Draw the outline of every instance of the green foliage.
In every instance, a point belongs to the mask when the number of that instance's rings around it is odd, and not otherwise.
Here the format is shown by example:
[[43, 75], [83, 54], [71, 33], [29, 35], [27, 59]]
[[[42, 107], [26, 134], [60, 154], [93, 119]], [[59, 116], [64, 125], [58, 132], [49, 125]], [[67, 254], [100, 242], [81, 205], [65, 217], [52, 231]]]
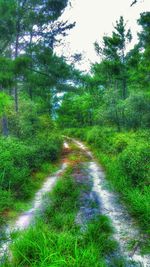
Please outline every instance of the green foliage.
[[145, 144], [147, 143], [133, 141], [130, 145], [128, 145], [126, 149], [121, 153], [118, 160], [119, 160], [121, 168], [122, 168], [125, 175], [132, 180], [133, 184], [140, 185], [141, 182], [144, 182], [145, 185], [148, 185], [150, 182], [150, 144]]
[[85, 126], [94, 124], [93, 123], [92, 119], [93, 115], [93, 106], [91, 96], [89, 93], [79, 94], [69, 93], [65, 95], [64, 94], [63, 102], [61, 106], [58, 110], [58, 119], [57, 121], [58, 123], [62, 128], [67, 127], [82, 127], [83, 125]]
[[[14, 97], [15, 107], [15, 112], [13, 112], [13, 104], [9, 110], [9, 114], [3, 114], [2, 123], [2, 132], [4, 136], [8, 136], [8, 133], [25, 139], [34, 134], [37, 129], [39, 115], [49, 114], [52, 117], [52, 99], [56, 92], [63, 88], [66, 80], [72, 77], [73, 68], [68, 65], [62, 57], [58, 57], [53, 51], [54, 42], [58, 41], [57, 35], [64, 36], [68, 30], [75, 26], [66, 22], [55, 22], [68, 4], [68, 0], [59, 1], [47, 0], [43, 2], [42, 0], [35, 1], [31, 0], [26, 1], [22, 0], [19, 1], [15, 0], [5, 1], [1, 0], [0, 3], [0, 59], [0, 91], [6, 93], [0, 97], [0, 113], [1, 111], [1, 106], [7, 109], [6, 97], [7, 93], [13, 99]], [[26, 102], [25, 102], [23, 98], [26, 98]], [[30, 99], [27, 99], [27, 94]]]
[[40, 163], [42, 158], [42, 161], [49, 159], [49, 160], [54, 161], [57, 159], [60, 154], [62, 145], [62, 140], [59, 134], [55, 134], [45, 135], [45, 134], [40, 136], [40, 139], [36, 139], [35, 142], [36, 147], [36, 151], [37, 161], [38, 159]]
[[48, 136], [43, 135], [41, 139], [36, 138], [32, 144], [22, 142], [14, 138], [0, 139], [0, 151], [1, 149], [0, 158], [0, 171], [1, 175], [0, 180], [0, 189], [4, 192], [4, 196], [8, 194], [8, 200], [1, 198], [0, 203], [0, 210], [4, 210], [13, 205], [9, 206], [10, 202], [10, 195], [14, 198], [21, 199], [25, 199], [31, 196], [34, 186], [34, 180], [31, 176], [33, 172], [37, 171], [42, 165], [43, 161], [52, 161], [57, 160], [61, 150], [62, 142], [61, 138], [55, 134], [55, 135], [52, 134]]
[[132, 136], [133, 139], [133, 135], [132, 133], [126, 134], [128, 133], [118, 133], [118, 134], [114, 136], [112, 144], [113, 148], [113, 152], [119, 154], [117, 153], [121, 153], [128, 145], [130, 142]]
[[20, 187], [24, 186], [26, 184], [29, 174], [25, 155], [26, 153], [25, 145], [22, 144], [16, 140], [14, 140], [10, 138], [6, 139], [1, 139], [0, 142], [1, 153], [0, 166], [1, 172], [4, 173], [4, 178], [3, 176], [0, 183], [2, 187], [3, 188], [7, 190], [11, 189], [15, 194], [16, 191], [20, 192], [21, 188], [17, 188], [20, 183]]
[[140, 93], [139, 93], [132, 95], [126, 100], [125, 113], [127, 123], [127, 127], [135, 129], [140, 128], [149, 127], [150, 125], [150, 98], [148, 94], [143, 94], [142, 92]]
[[110, 151], [112, 143], [113, 131], [112, 132], [111, 128], [106, 128], [94, 127], [88, 132], [87, 137], [87, 141], [89, 144], [93, 144], [94, 146], [103, 150], [107, 150], [108, 149]]
[[13, 70], [15, 74], [22, 74], [30, 67], [31, 63], [32, 63], [31, 58], [30, 58], [26, 56], [20, 56], [16, 58], [13, 63], [14, 67], [13, 65]]
[[100, 47], [98, 43], [95, 44], [96, 51], [100, 56], [100, 62], [92, 65], [92, 75], [82, 75], [80, 86], [76, 92], [69, 93], [64, 95], [62, 103], [58, 111], [58, 122], [61, 128], [68, 127], [75, 128], [86, 127], [93, 125], [101, 125], [111, 127], [115, 127], [120, 131], [125, 129], [129, 129], [149, 128], [150, 124], [150, 120], [149, 116], [150, 112], [150, 96], [149, 91], [150, 85], [149, 72], [150, 68], [149, 59], [150, 52], [149, 45], [150, 33], [149, 28], [150, 12], [146, 12], [141, 14], [140, 18], [137, 22], [142, 26], [142, 30], [139, 35], [139, 42], [132, 50], [127, 53], [126, 51], [127, 47], [131, 40], [131, 31], [126, 29], [126, 25], [122, 16], [118, 21], [117, 21], [111, 36], [103, 36], [103, 45]]
[[11, 107], [11, 102], [12, 104], [11, 99], [7, 94], [6, 94], [2, 92], [0, 94], [0, 117], [2, 117], [2, 115], [7, 114], [10, 107]]
[[12, 208], [14, 204], [13, 203], [13, 199], [11, 193], [11, 191], [2, 190], [0, 186], [0, 194], [1, 198], [0, 203], [0, 213], [1, 213], [7, 210], [8, 209]]
[[0, 28], [1, 35], [0, 42], [0, 52], [2, 53], [7, 47], [11, 42], [14, 36], [15, 32], [15, 23], [14, 19], [15, 15], [15, 0], [5, 1], [6, 0], [1, 0], [0, 3], [0, 15], [1, 19]]

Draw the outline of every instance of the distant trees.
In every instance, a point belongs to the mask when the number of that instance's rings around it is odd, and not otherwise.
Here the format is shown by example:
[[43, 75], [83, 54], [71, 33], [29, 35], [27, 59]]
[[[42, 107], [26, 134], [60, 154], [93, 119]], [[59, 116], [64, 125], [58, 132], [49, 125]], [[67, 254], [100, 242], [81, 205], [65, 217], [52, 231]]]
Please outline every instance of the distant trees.
[[95, 43], [95, 48], [96, 52], [100, 55], [103, 61], [103, 68], [107, 70], [107, 75], [106, 79], [109, 80], [109, 87], [111, 86], [115, 88], [117, 90], [119, 84], [118, 83], [122, 84], [121, 87], [121, 96], [124, 100], [127, 96], [127, 81], [126, 59], [125, 55], [126, 49], [127, 44], [131, 41], [132, 37], [130, 29], [126, 31], [123, 17], [120, 17], [120, 20], [116, 22], [116, 24], [114, 28], [115, 30], [113, 32], [111, 37], [107, 36], [103, 36], [103, 47], [100, 47], [98, 43]]
[[65, 95], [61, 106], [58, 110], [58, 117], [57, 121], [62, 128], [73, 127], [82, 127], [83, 125], [86, 126], [92, 126], [93, 124], [93, 118], [92, 120], [93, 114], [92, 99], [90, 94], [85, 92], [86, 93], [77, 95], [73, 93], [69, 93]]
[[150, 48], [149, 44], [150, 38], [150, 12], [142, 13], [138, 22], [142, 26], [142, 30], [139, 34], [139, 42], [128, 54], [126, 48], [132, 37], [130, 30], [125, 31], [125, 24], [122, 16], [116, 24], [115, 29], [116, 31], [112, 33], [112, 37], [107, 36], [103, 38], [104, 42], [103, 48], [100, 48], [96, 42], [95, 47], [97, 51], [101, 56], [102, 60], [100, 63], [93, 66], [94, 80], [99, 75], [101, 85], [103, 85], [105, 89], [103, 105], [104, 109], [100, 108], [101, 112], [102, 112], [101, 117], [109, 123], [116, 125], [119, 129], [123, 127], [135, 128], [142, 127], [149, 127], [150, 123], [150, 101], [149, 88], [150, 84], [149, 73], [149, 54]]
[[102, 76], [101, 84], [107, 89], [105, 96], [105, 103], [107, 111], [106, 117], [118, 125], [119, 129], [125, 122], [124, 106], [122, 101], [126, 99], [128, 95], [128, 75], [126, 57], [126, 52], [128, 43], [130, 43], [132, 38], [131, 31], [126, 29], [126, 25], [124, 21], [123, 17], [120, 17], [119, 21], [117, 21], [113, 31], [112, 36], [103, 36], [103, 45], [101, 48], [98, 43], [95, 43], [95, 48], [96, 52], [100, 55], [101, 59], [102, 60], [100, 64], [97, 64], [93, 67], [94, 75], [98, 76], [98, 75]]
[[[91, 71], [92, 71], [92, 75], [82, 76], [81, 89], [77, 91], [78, 97], [76, 95], [72, 96], [72, 102], [66, 95], [64, 98], [64, 102], [60, 108], [59, 113], [59, 122], [65, 115], [65, 120], [70, 125], [74, 120], [74, 125], [78, 127], [94, 125], [112, 125], [118, 128], [118, 130], [125, 129], [149, 128], [150, 124], [150, 63], [149, 59], [150, 55], [150, 12], [143, 12], [137, 22], [143, 27], [139, 35], [139, 41], [134, 48], [128, 51], [128, 45], [131, 41], [132, 37], [130, 29], [126, 29], [126, 24], [122, 16], [116, 23], [111, 36], [103, 36], [103, 44], [100, 46], [98, 42], [94, 44], [96, 52], [100, 57], [100, 62], [93, 64]], [[90, 112], [90, 121], [83, 118], [88, 116]], [[83, 113], [83, 106], [87, 108]], [[68, 110], [67, 107], [67, 102], [68, 100]], [[77, 114], [79, 114], [77, 120]]]

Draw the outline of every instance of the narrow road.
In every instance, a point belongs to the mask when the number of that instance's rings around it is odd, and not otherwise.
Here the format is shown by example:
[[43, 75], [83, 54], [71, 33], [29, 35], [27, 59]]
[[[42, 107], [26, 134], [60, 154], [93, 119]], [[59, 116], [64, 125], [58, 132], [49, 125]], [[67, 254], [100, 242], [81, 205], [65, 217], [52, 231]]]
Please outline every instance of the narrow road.
[[[109, 217], [115, 230], [114, 238], [118, 241], [122, 255], [126, 257], [130, 261], [134, 261], [138, 267], [150, 267], [150, 255], [148, 256], [141, 255], [139, 245], [143, 240], [143, 236], [134, 219], [130, 215], [127, 210], [127, 209], [121, 202], [118, 195], [114, 192], [110, 191], [108, 183], [105, 178], [105, 173], [101, 166], [97, 163], [92, 154], [84, 144], [76, 140], [72, 139], [75, 144], [89, 156], [91, 157], [91, 161], [87, 163], [88, 174], [92, 177], [93, 183], [93, 187], [92, 191], [96, 194], [99, 202], [99, 209], [100, 213]], [[134, 242], [134, 246], [130, 247]]]
[[[128, 266], [150, 267], [150, 256], [142, 256], [140, 253], [139, 244], [142, 239], [142, 235], [136, 223], [133, 219], [129, 214], [126, 208], [120, 201], [119, 197], [116, 193], [109, 190], [108, 184], [105, 178], [105, 174], [101, 166], [97, 163], [92, 154], [84, 144], [74, 139], [68, 138], [64, 145], [64, 154], [62, 158], [62, 165], [60, 169], [56, 174], [52, 176], [47, 178], [41, 189], [37, 192], [33, 201], [32, 206], [30, 210], [20, 215], [14, 224], [7, 227], [6, 232], [8, 239], [3, 245], [0, 249], [0, 254], [1, 258], [7, 253], [9, 253], [9, 245], [11, 242], [11, 233], [15, 230], [21, 231], [27, 228], [31, 223], [33, 221], [37, 211], [42, 209], [43, 197], [46, 193], [51, 191], [57, 180], [63, 173], [69, 164], [69, 161], [65, 153], [69, 148], [68, 143], [76, 145], [87, 157], [88, 160], [84, 162], [86, 170], [86, 176], [92, 178], [92, 192], [98, 200], [99, 205], [98, 210], [99, 214], [103, 214], [109, 217], [115, 230], [114, 238], [116, 239], [119, 244], [121, 253], [127, 260], [129, 262]], [[77, 219], [81, 225], [83, 215], [84, 205], [81, 212], [79, 210], [79, 215]], [[131, 243], [132, 245], [134, 241], [135, 245], [131, 247]], [[136, 262], [135, 266], [132, 262]]]

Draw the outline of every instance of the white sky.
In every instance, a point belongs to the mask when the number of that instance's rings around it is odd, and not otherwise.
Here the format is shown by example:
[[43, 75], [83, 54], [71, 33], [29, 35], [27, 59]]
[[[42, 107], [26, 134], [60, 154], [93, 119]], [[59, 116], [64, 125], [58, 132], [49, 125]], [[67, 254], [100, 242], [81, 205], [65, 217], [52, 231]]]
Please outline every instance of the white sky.
[[110, 35], [113, 29], [113, 25], [115, 25], [116, 20], [120, 20], [119, 19], [122, 15], [127, 23], [127, 28], [130, 28], [133, 36], [132, 47], [137, 41], [137, 33], [140, 29], [137, 24], [137, 20], [142, 12], [146, 11], [150, 11], [150, 0], [139, 0], [137, 4], [131, 7], [132, 0], [71, 0], [72, 7], [67, 7], [60, 20], [67, 20], [70, 22], [76, 21], [76, 26], [69, 32], [69, 36], [64, 39], [65, 44], [56, 49], [57, 54], [61, 55], [62, 54], [67, 56], [70, 54], [79, 53], [83, 53], [85, 58], [78, 67], [83, 70], [89, 70], [90, 62], [94, 62], [98, 60], [95, 52], [93, 43], [97, 40], [100, 44], [102, 41], [102, 37], [106, 34]]

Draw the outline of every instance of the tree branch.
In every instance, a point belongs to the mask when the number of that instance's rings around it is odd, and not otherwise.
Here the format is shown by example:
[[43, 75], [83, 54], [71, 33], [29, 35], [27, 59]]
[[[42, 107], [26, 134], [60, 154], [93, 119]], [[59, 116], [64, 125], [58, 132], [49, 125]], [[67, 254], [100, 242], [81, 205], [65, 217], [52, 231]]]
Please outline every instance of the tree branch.
[[134, 0], [131, 5], [131, 7], [135, 4], [136, 4], [138, 0]]

